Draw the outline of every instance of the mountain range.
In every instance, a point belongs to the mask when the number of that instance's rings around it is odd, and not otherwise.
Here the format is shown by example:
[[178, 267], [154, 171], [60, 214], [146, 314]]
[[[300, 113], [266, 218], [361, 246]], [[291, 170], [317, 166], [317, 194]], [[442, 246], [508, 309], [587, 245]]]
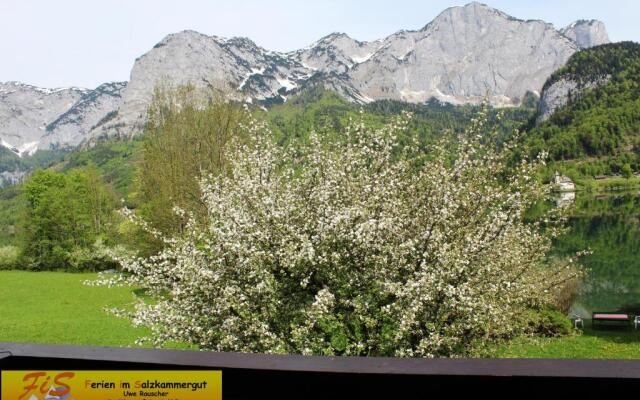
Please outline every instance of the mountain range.
[[419, 30], [402, 30], [377, 41], [361, 42], [343, 33], [331, 33], [303, 49], [284, 53], [266, 50], [247, 38], [225, 38], [188, 31], [170, 34], [134, 62], [129, 81], [106, 83], [92, 90], [79, 88], [44, 89], [17, 82], [0, 83], [0, 146], [20, 157], [31, 155], [37, 150], [75, 147], [104, 136], [129, 136], [142, 130], [148, 105], [158, 83], [177, 85], [190, 83], [200, 88], [220, 90], [234, 99], [263, 107], [286, 101], [289, 96], [319, 84], [354, 102], [366, 103], [385, 98], [421, 104], [433, 98], [452, 104], [475, 104], [487, 97], [494, 106], [517, 106], [528, 93], [539, 94], [547, 78], [579, 50], [610, 42], [603, 22], [579, 20], [560, 30], [545, 21], [517, 19], [486, 5], [474, 2], [464, 6], [448, 8]]

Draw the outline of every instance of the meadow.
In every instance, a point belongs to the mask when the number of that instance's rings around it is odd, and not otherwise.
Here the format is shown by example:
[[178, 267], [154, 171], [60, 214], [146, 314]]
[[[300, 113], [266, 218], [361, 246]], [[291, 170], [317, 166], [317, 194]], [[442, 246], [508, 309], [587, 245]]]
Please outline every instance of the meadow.
[[[0, 271], [0, 342], [19, 342], [127, 347], [139, 347], [135, 342], [137, 338], [148, 333], [145, 328], [134, 327], [129, 321], [106, 312], [105, 307], [130, 308], [140, 297], [134, 287], [121, 287], [87, 286], [82, 282], [98, 278], [94, 273]], [[587, 324], [583, 332], [570, 336], [552, 338], [528, 337], [519, 338], [495, 348], [490, 356], [504, 358], [522, 357], [527, 358], [640, 358], [640, 332], [629, 329], [594, 330]], [[172, 348], [185, 348], [178, 344], [171, 344]]]
[[145, 329], [134, 327], [130, 321], [115, 316], [104, 311], [104, 307], [131, 307], [136, 300], [135, 289], [128, 287], [113, 287], [115, 288], [89, 286], [82, 284], [86, 280], [93, 280], [97, 278], [97, 273], [32, 272], [18, 271], [0, 271], [0, 342], [19, 342], [129, 347], [135, 345], [135, 339], [148, 333]]
[[619, 328], [613, 327], [593, 329], [588, 320], [584, 329], [575, 335], [551, 338], [537, 337], [526, 337], [518, 338], [497, 348], [492, 356], [500, 358], [560, 358], [583, 359], [640, 359], [640, 331], [632, 328]]

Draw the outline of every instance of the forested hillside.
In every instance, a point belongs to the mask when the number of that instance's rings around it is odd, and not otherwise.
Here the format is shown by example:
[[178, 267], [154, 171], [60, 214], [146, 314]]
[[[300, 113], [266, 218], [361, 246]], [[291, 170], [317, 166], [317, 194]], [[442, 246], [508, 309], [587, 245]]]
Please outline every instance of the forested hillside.
[[602, 45], [581, 51], [573, 55], [565, 66], [552, 75], [546, 83], [542, 96], [554, 86], [571, 85], [565, 105], [556, 110], [549, 118], [538, 126], [532, 127], [529, 134], [529, 143], [532, 153], [536, 153], [543, 149], [549, 151], [551, 160], [562, 161], [559, 165], [579, 175], [621, 174], [625, 171], [640, 172], [640, 44], [629, 42]]
[[62, 160], [69, 151], [65, 149], [53, 150], [40, 150], [31, 155], [26, 155], [20, 157], [6, 147], [0, 146], [0, 180], [0, 188], [13, 184], [21, 180], [23, 176], [39, 168], [46, 168]]
[[[280, 144], [285, 144], [294, 140], [305, 139], [312, 130], [322, 134], [329, 134], [339, 132], [346, 127], [350, 119], [361, 118], [368, 126], [379, 127], [404, 111], [412, 113], [413, 117], [407, 132], [408, 136], [417, 136], [422, 144], [426, 144], [440, 135], [463, 132], [473, 118], [477, 117], [480, 107], [470, 105], [456, 106], [433, 99], [424, 104], [415, 104], [392, 100], [380, 100], [361, 106], [347, 101], [336, 94], [318, 86], [289, 99], [286, 103], [272, 107], [264, 116], [274, 130]], [[501, 114], [500, 131], [506, 134], [524, 126], [535, 113], [536, 102], [532, 95], [527, 95], [522, 106], [517, 108], [491, 109], [489, 119], [491, 123], [496, 122], [497, 116]]]

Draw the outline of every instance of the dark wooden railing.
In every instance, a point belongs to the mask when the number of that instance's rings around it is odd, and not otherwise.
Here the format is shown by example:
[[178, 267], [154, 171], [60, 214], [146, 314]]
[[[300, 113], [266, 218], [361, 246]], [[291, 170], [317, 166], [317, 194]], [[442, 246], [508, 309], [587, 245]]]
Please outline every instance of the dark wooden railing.
[[572, 360], [542, 359], [418, 359], [346, 357], [329, 357], [203, 352], [175, 350], [163, 350], [0, 343], [0, 370], [74, 370], [142, 369], [146, 370], [169, 369], [208, 369], [223, 370], [223, 399], [250, 398], [372, 398], [439, 398], [442, 390], [453, 395], [487, 392], [528, 395], [537, 394], [554, 399], [559, 392], [592, 394], [604, 388], [611, 390], [616, 388], [637, 394], [640, 387], [640, 360]]

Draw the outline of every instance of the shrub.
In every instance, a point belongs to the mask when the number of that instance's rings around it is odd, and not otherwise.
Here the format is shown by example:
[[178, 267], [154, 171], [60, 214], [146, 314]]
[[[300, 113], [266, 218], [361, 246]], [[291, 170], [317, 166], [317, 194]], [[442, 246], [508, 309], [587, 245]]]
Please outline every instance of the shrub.
[[98, 239], [90, 248], [76, 247], [66, 255], [66, 269], [72, 271], [101, 271], [115, 269], [118, 265], [110, 256], [110, 251], [104, 244], [102, 240]]
[[19, 248], [15, 246], [8, 245], [6, 246], [0, 246], [0, 270], [14, 269], [18, 267]]
[[[170, 341], [195, 343], [200, 348], [221, 351], [266, 352], [335, 355], [442, 356], [468, 355], [490, 341], [528, 331], [528, 320], [520, 318], [523, 311], [552, 302], [553, 289], [577, 273], [565, 263], [547, 263], [545, 255], [560, 230], [559, 208], [545, 213], [543, 222], [525, 223], [524, 211], [548, 195], [548, 188], [534, 179], [542, 162], [538, 159], [508, 167], [517, 136], [500, 150], [491, 144], [496, 132], [484, 136], [484, 113], [459, 138], [445, 137], [424, 157], [418, 153], [416, 142], [399, 149], [397, 135], [408, 125], [408, 115], [380, 129], [370, 130], [361, 123], [350, 124], [341, 143], [322, 143], [315, 134], [304, 148], [283, 148], [274, 144], [272, 134], [264, 125], [253, 121], [246, 128], [250, 143], [236, 144], [228, 151], [229, 173], [212, 176], [202, 182], [203, 200], [207, 207], [208, 227], [190, 220], [181, 236], [163, 239], [167, 247], [153, 257], [120, 259], [123, 270], [131, 274], [118, 280], [145, 286], [158, 302], [138, 305], [133, 322], [150, 327], [155, 346]], [[143, 227], [147, 223], [126, 212]], [[176, 209], [179, 216], [189, 215]]]
[[579, 277], [575, 277], [557, 286], [554, 291], [552, 306], [561, 313], [568, 314], [572, 305], [578, 296], [584, 280]]
[[531, 310], [526, 314], [528, 318], [528, 333], [546, 336], [562, 336], [570, 334], [575, 331], [573, 327], [572, 322], [566, 315], [559, 311], [548, 307], [535, 310]]

